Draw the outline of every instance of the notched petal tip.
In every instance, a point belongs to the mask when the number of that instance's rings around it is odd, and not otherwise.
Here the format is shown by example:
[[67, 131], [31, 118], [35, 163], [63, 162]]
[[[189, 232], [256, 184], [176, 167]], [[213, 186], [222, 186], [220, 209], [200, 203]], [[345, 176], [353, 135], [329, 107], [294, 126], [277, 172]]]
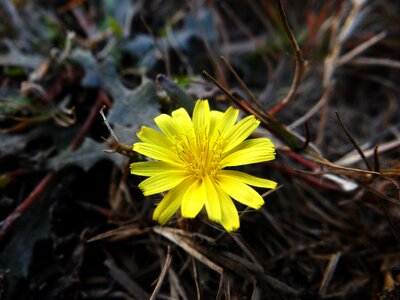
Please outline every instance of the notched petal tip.
[[223, 226], [224, 228], [227, 232], [231, 232], [231, 233], [236, 231], [241, 227], [239, 226], [230, 226], [232, 227]]

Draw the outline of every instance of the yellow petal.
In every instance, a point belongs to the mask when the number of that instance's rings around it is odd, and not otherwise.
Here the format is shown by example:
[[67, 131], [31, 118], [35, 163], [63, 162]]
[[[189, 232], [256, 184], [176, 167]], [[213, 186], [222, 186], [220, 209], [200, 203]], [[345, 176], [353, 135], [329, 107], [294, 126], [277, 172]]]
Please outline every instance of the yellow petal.
[[158, 221], [162, 225], [168, 222], [168, 221], [176, 212], [179, 208], [181, 204], [183, 195], [189, 186], [192, 180], [185, 180], [176, 187], [168, 192], [168, 193], [158, 205], [155, 210], [153, 214], [153, 220]]
[[267, 188], [273, 189], [276, 188], [277, 184], [276, 182], [266, 179], [250, 175], [246, 173], [238, 171], [232, 170], [223, 170], [219, 171], [219, 175], [222, 175], [227, 176], [240, 181], [246, 184], [258, 187]]
[[146, 179], [139, 184], [139, 188], [142, 190], [144, 195], [146, 196], [166, 191], [171, 189], [175, 187], [191, 174], [187, 170], [179, 171], [169, 171], [158, 174], [150, 177]]
[[173, 147], [173, 143], [163, 134], [151, 128], [144, 126], [142, 126], [140, 131], [139, 131], [137, 135], [141, 141], [142, 140], [144, 142], [161, 146], [166, 148], [169, 149]]
[[[211, 111], [211, 119], [210, 124], [209, 137], [210, 145], [220, 144], [226, 131], [232, 127], [236, 121], [239, 111], [231, 107], [224, 113], [216, 111]], [[218, 112], [220, 114], [213, 116], [213, 114]]]
[[227, 152], [232, 149], [238, 145], [248, 137], [258, 126], [260, 122], [255, 117], [251, 115], [243, 119], [239, 122], [226, 131], [224, 135], [224, 152]]
[[224, 115], [224, 113], [215, 110], [211, 110], [210, 113], [210, 126], [209, 133], [211, 134], [217, 129], [217, 125], [218, 125], [221, 119]]
[[172, 112], [172, 116], [176, 123], [180, 128], [185, 129], [185, 131], [192, 128], [193, 126], [192, 120], [191, 119], [188, 113], [183, 107]]
[[135, 162], [130, 164], [131, 174], [133, 174], [143, 176], [151, 176], [156, 175], [163, 172], [170, 171], [179, 170], [183, 170], [183, 169], [180, 165], [168, 163], [160, 161], [150, 161], [146, 162]]
[[182, 200], [181, 212], [182, 216], [188, 218], [192, 218], [196, 217], [201, 210], [204, 205], [204, 203], [206, 196], [206, 192], [205, 187], [201, 179], [196, 179], [187, 190]]
[[225, 132], [234, 126], [235, 123], [237, 119], [239, 112], [239, 110], [232, 107], [229, 107], [220, 120], [218, 126], [218, 130], [221, 135], [224, 136]]
[[255, 139], [251, 139], [244, 141], [236, 147], [224, 155], [224, 157], [221, 161], [221, 167], [223, 168], [229, 166], [236, 166], [249, 164], [267, 161], [275, 159], [275, 149], [273, 143], [269, 139], [265, 138], [257, 138]]
[[209, 127], [210, 121], [210, 110], [209, 105], [207, 100], [198, 100], [196, 103], [193, 113], [193, 124], [196, 134], [201, 134], [203, 135], [208, 134]]
[[178, 156], [173, 152], [166, 148], [156, 145], [142, 142], [138, 142], [133, 145], [133, 150], [149, 157], [155, 159], [171, 163], [180, 163], [180, 160]]
[[232, 200], [227, 193], [226, 193], [220, 188], [218, 187], [216, 188], [220, 202], [221, 210], [221, 225], [228, 231], [233, 231], [237, 230], [240, 226], [239, 216], [236, 208]]
[[180, 132], [179, 126], [177, 125], [175, 120], [170, 116], [166, 114], [162, 114], [158, 116], [154, 119], [154, 120], [157, 125], [161, 130], [169, 139], [174, 140], [177, 135], [179, 135], [179, 130]]
[[222, 217], [221, 216], [221, 208], [217, 191], [213, 183], [207, 175], [203, 179], [203, 184], [205, 188], [206, 192], [205, 203], [206, 210], [209, 218], [210, 219], [216, 222], [220, 223]]
[[224, 191], [230, 196], [234, 199], [241, 203], [250, 207], [256, 209], [260, 208], [264, 203], [263, 198], [253, 189], [239, 180], [235, 178], [230, 176], [222, 175], [218, 174], [216, 177], [217, 182], [222, 189]]

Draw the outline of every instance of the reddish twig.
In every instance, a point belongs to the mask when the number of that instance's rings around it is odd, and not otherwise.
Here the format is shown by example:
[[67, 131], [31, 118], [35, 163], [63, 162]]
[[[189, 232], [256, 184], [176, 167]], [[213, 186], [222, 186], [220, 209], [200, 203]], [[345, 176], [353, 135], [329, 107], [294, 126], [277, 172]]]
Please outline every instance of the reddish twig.
[[50, 171], [41, 181], [22, 203], [18, 205], [16, 209], [3, 221], [1, 223], [0, 238], [0, 242], [4, 237], [8, 233], [12, 226], [18, 218], [26, 212], [32, 204], [34, 204], [43, 193], [45, 189], [54, 178], [56, 173]]
[[[52, 171], [49, 171], [46, 176], [42, 179], [32, 192], [18, 205], [16, 209], [7, 216], [5, 220], [0, 223], [0, 242], [10, 230], [17, 219], [23, 215], [40, 197], [46, 189], [55, 178], [56, 173]], [[98, 114], [99, 109], [104, 105], [111, 106], [111, 103], [104, 91], [100, 91], [98, 97], [89, 114], [85, 122], [75, 137], [70, 144], [69, 147], [72, 151], [78, 148], [85, 136], [93, 124]]]
[[322, 168], [317, 164], [309, 160], [308, 160], [298, 153], [287, 150], [288, 151], [280, 151], [279, 153], [284, 155], [292, 159], [298, 163], [314, 171], [319, 170]]
[[335, 191], [339, 192], [341, 191], [339, 187], [335, 184], [327, 182], [324, 181], [317, 177], [309, 175], [307, 175], [301, 172], [291, 168], [276, 164], [273, 164], [273, 167], [278, 170], [282, 172], [287, 174], [292, 177], [296, 177], [305, 181], [309, 183], [310, 185], [314, 187], [318, 187], [325, 190]]
[[72, 150], [76, 150], [79, 146], [83, 140], [85, 136], [90, 129], [95, 120], [98, 116], [98, 113], [102, 106], [104, 105], [108, 107], [112, 107], [112, 104], [106, 93], [103, 91], [99, 91], [99, 93], [95, 103], [92, 108], [85, 122], [75, 137], [70, 144], [69, 147]]

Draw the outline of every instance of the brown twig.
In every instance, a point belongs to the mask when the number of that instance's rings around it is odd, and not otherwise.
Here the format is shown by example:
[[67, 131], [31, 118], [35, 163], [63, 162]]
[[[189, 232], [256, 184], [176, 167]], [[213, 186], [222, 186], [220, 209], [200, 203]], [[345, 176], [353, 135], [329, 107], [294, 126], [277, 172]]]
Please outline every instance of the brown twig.
[[280, 139], [292, 149], [295, 150], [299, 150], [300, 148], [299, 141], [298, 137], [296, 137], [291, 133], [282, 125], [272, 117], [268, 115], [268, 113], [255, 109], [251, 106], [245, 101], [236, 97], [231, 93], [221, 84], [218, 81], [205, 71], [203, 71], [202, 74], [205, 78], [214, 84], [223, 91], [226, 96], [230, 99], [244, 111], [249, 114], [253, 115], [260, 120], [262, 126], [271, 132]]
[[240, 77], [239, 75], [225, 57], [221, 56], [221, 58], [225, 65], [229, 70], [238, 82], [246, 94], [247, 96], [257, 107], [259, 109], [262, 111], [264, 110], [251, 91]]
[[310, 133], [309, 129], [308, 122], [305, 122], [304, 125], [305, 132], [306, 136], [306, 140], [304, 142], [303, 146], [300, 147], [299, 152], [304, 151], [308, 146], [310, 142]]
[[293, 78], [292, 84], [288, 93], [286, 97], [279, 103], [269, 110], [269, 115], [274, 115], [285, 107], [294, 97], [297, 89], [299, 85], [304, 72], [306, 64], [301, 50], [298, 45], [295, 39], [289, 24], [287, 18], [282, 0], [278, 0], [277, 2], [282, 23], [287, 34], [294, 54], [296, 58], [295, 73], [294, 80]]
[[345, 126], [342, 120], [337, 112], [335, 112], [335, 113], [342, 128], [345, 133], [359, 154], [362, 158], [366, 166], [369, 171], [372, 171], [373, 169], [370, 163], [364, 154], [362, 150], [358, 145], [354, 138], [351, 135]]
[[379, 153], [378, 149], [379, 151], [379, 145], [376, 145], [374, 148], [374, 171], [376, 172], [380, 172], [380, 166]]

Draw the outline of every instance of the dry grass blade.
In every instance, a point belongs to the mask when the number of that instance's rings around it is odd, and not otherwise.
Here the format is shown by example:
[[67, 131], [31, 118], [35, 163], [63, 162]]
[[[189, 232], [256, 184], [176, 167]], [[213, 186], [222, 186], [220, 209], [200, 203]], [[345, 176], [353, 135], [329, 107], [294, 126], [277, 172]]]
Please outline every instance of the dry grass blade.
[[150, 300], [155, 300], [161, 288], [163, 282], [168, 270], [172, 260], [171, 249], [170, 245], [168, 248], [167, 256], [165, 260], [165, 262], [162, 269], [158, 280], [156, 286], [153, 291], [152, 296], [151, 294]]
[[134, 297], [140, 299], [149, 299], [149, 294], [136, 282], [128, 275], [125, 271], [118, 267], [112, 259], [107, 259], [103, 264], [107, 267], [112, 278], [116, 281], [123, 287]]
[[215, 299], [217, 300], [221, 299], [223, 291], [224, 291], [223, 286], [224, 288], [224, 277], [223, 272], [220, 277], [219, 285], [218, 287], [217, 294]]
[[171, 297], [172, 299], [176, 299], [189, 300], [189, 299], [187, 295], [180, 279], [172, 267], [171, 266], [168, 272], [170, 285], [171, 291]]
[[347, 136], [362, 158], [368, 170], [372, 171], [373, 169], [370, 163], [366, 157], [362, 150], [358, 145], [354, 138], [351, 135], [345, 126], [342, 120], [337, 112], [335, 113], [343, 130]]
[[192, 263], [193, 273], [196, 289], [196, 295], [198, 300], [202, 300], [201, 293], [199, 278], [198, 271], [197, 269], [195, 260], [192, 257]]
[[323, 278], [321, 282], [319, 290], [319, 294], [323, 297], [326, 293], [329, 284], [332, 279], [334, 273], [338, 263], [342, 254], [343, 253], [339, 252], [334, 254], [330, 257], [328, 265], [324, 273]]
[[[334, 162], [334, 164], [344, 166], [348, 166], [357, 163], [362, 159], [357, 153], [353, 153], [353, 151], [338, 160]], [[379, 150], [380, 154], [384, 153], [385, 152], [392, 151], [397, 149], [400, 148], [400, 139], [396, 140], [394, 140], [389, 142], [383, 143], [379, 145]], [[375, 151], [374, 148], [373, 148], [363, 151], [364, 155], [364, 156], [368, 158], [373, 156]]]
[[180, 234], [180, 230], [176, 229], [167, 228], [161, 227], [154, 227], [153, 230], [156, 233], [166, 238], [175, 244], [180, 247], [193, 257], [201, 262], [219, 274], [223, 274], [223, 268], [218, 265], [209, 259], [201, 253], [189, 239], [185, 237]]
[[131, 225], [127, 225], [116, 228], [97, 235], [87, 240], [88, 244], [89, 243], [102, 240], [117, 241], [126, 239], [131, 237], [145, 234], [151, 232], [151, 228], [147, 228], [141, 229], [137, 227], [133, 224], [129, 224]]
[[234, 240], [241, 249], [248, 257], [256, 267], [259, 271], [263, 272], [263, 268], [259, 260], [256, 256], [254, 252], [241, 236], [233, 234], [231, 234], [232, 239]]
[[336, 63], [337, 65], [338, 66], [346, 64], [351, 61], [358, 55], [372, 46], [380, 41], [387, 36], [386, 32], [381, 32], [366, 41], [353, 49], [344, 55], [339, 58]]
[[367, 67], [371, 66], [378, 67], [386, 67], [391, 68], [400, 69], [400, 61], [386, 58], [381, 58], [363, 57], [359, 57], [354, 59], [346, 63], [356, 66], [362, 66]]
[[397, 197], [398, 197], [397, 199], [389, 196], [373, 188], [366, 184], [363, 184], [363, 188], [374, 194], [378, 197], [383, 199], [398, 206], [400, 206], [400, 196], [398, 193]]
[[320, 164], [331, 168], [335, 170], [338, 170], [338, 173], [343, 172], [343, 174], [347, 174], [355, 176], [353, 177], [360, 176], [372, 176], [379, 175], [381, 174], [372, 170], [364, 170], [355, 168], [345, 167], [337, 165], [336, 164], [329, 161], [322, 157], [317, 157], [319, 158], [314, 158], [314, 161], [319, 163]]

